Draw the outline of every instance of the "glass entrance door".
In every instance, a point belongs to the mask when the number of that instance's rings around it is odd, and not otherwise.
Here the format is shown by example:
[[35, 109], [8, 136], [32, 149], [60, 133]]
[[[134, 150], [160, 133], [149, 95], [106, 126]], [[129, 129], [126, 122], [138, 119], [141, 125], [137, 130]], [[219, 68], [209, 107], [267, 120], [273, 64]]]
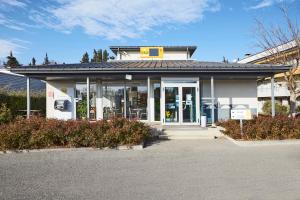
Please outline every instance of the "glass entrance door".
[[179, 88], [177, 87], [166, 87], [165, 90], [165, 122], [168, 123], [178, 123], [179, 121], [179, 100], [180, 102], [179, 93]]
[[195, 123], [196, 121], [196, 88], [194, 87], [182, 87], [182, 113], [181, 111], [182, 118], [182, 122], [185, 123]]
[[164, 87], [163, 98], [164, 103], [163, 120], [164, 124], [195, 124], [200, 123], [199, 120], [199, 94], [197, 86], [186, 84], [171, 84], [173, 85], [166, 84], [166, 87]]

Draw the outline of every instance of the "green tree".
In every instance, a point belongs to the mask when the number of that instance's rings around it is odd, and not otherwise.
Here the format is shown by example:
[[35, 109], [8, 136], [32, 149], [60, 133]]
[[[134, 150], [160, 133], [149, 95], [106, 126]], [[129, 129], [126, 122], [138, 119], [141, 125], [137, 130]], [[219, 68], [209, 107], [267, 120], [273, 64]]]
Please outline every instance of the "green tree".
[[102, 62], [103, 61], [102, 50], [103, 49], [99, 49], [97, 52], [97, 62]]
[[[287, 106], [282, 105], [277, 102], [275, 102], [275, 113], [278, 114], [282, 115], [284, 114], [288, 114], [289, 110]], [[262, 109], [263, 113], [267, 115], [271, 115], [271, 101], [269, 100], [267, 101], [266, 101], [263, 105]]]
[[109, 54], [106, 49], [105, 51], [104, 49], [103, 54], [103, 59], [102, 60], [106, 62], [107, 61], [109, 60]]
[[47, 65], [50, 64], [47, 53], [46, 52], [46, 56], [45, 56], [43, 65]]
[[81, 62], [82, 63], [89, 63], [89, 56], [87, 52], [85, 52], [82, 57]]
[[7, 67], [13, 68], [19, 66], [20, 66], [20, 65], [17, 59], [16, 58], [15, 56], [14, 58], [12, 51], [10, 51], [10, 55], [8, 56], [7, 57], [7, 61], [5, 65]]
[[97, 55], [98, 57], [97, 52], [94, 48], [93, 53], [93, 58], [91, 60], [92, 64], [93, 63], [97, 61]]
[[32, 60], [31, 64], [32, 62], [32, 66], [35, 66], [36, 64], [36, 60], [33, 56]]

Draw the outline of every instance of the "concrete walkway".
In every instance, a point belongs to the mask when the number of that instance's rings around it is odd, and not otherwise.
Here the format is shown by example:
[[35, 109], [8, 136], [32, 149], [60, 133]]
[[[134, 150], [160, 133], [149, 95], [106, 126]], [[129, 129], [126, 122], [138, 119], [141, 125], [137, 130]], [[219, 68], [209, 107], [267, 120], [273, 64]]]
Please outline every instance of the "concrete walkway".
[[240, 147], [225, 139], [215, 140], [183, 140], [163, 141], [152, 145], [143, 150], [129, 150], [125, 151], [109, 150], [89, 150], [50, 152], [43, 152], [0, 155], [0, 199], [119, 199], [173, 199], [256, 199], [300, 199], [300, 145], [271, 146], [255, 147]]

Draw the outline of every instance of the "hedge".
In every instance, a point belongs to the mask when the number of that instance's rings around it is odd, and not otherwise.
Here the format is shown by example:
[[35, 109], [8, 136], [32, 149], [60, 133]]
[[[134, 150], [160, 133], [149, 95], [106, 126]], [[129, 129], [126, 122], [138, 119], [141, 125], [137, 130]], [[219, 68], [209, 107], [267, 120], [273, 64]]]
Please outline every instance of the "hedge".
[[300, 120], [296, 118], [290, 117], [286, 115], [278, 115], [273, 118], [270, 116], [259, 116], [251, 120], [243, 122], [243, 135], [241, 135], [240, 130], [240, 126], [239, 121], [233, 120], [219, 122], [216, 124], [226, 129], [221, 132], [235, 139], [252, 140], [272, 140], [295, 139], [300, 139]]
[[[4, 88], [0, 88], [0, 105], [5, 104], [10, 110], [14, 118], [18, 115], [23, 114], [17, 111], [21, 110], [25, 110], [26, 108], [27, 103], [26, 98], [26, 91], [11, 91]], [[34, 110], [41, 110], [41, 114], [45, 116], [46, 110], [46, 96], [45, 91], [40, 91], [36, 92], [31, 92], [30, 97], [31, 95], [31, 109]]]
[[128, 146], [140, 144], [148, 138], [150, 137], [150, 127], [141, 122], [132, 121], [122, 118], [115, 118], [108, 121], [104, 120], [93, 122], [91, 122], [84, 120], [77, 121], [73, 120], [67, 121], [51, 119], [47, 120], [45, 118], [37, 117], [33, 117], [29, 119], [18, 117], [17, 119], [11, 122], [0, 125], [0, 150], [4, 151], [7, 150], [35, 149], [59, 147], [92, 147], [99, 148], [108, 147], [113, 148], [119, 145], [126, 145]]

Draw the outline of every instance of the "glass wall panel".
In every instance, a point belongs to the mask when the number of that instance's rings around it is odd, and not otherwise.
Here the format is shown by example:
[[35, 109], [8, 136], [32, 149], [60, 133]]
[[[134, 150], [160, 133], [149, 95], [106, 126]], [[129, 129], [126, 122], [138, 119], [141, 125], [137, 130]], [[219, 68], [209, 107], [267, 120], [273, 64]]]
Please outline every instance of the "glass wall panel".
[[128, 85], [126, 88], [126, 103], [127, 111], [126, 109], [127, 117], [128, 118], [130, 119], [147, 120], [147, 88], [146, 83], [142, 83], [138, 85], [136, 84]]
[[86, 119], [87, 113], [87, 87], [86, 83], [76, 83], [76, 99], [77, 97], [76, 104], [76, 118], [79, 119]]
[[165, 87], [165, 120], [167, 123], [174, 122], [179, 122], [179, 103], [180, 99], [179, 98], [178, 87]]
[[155, 121], [160, 121], [160, 94], [161, 92], [160, 83], [154, 83], [153, 87], [154, 93], [154, 109]]
[[[77, 98], [76, 105], [76, 118], [79, 119], [86, 119], [87, 113], [87, 84], [85, 83], [76, 83], [76, 100]], [[90, 107], [89, 112], [90, 120], [95, 120], [96, 118], [96, 85], [95, 83], [91, 83], [90, 86]]]
[[189, 123], [196, 122], [196, 97], [195, 92], [196, 94], [196, 88], [194, 87], [182, 87], [182, 110], [183, 122], [187, 122]]
[[113, 117], [123, 117], [124, 115], [124, 86], [122, 85], [118, 85], [114, 86], [104, 85], [103, 88], [103, 118], [105, 119], [109, 119]]

